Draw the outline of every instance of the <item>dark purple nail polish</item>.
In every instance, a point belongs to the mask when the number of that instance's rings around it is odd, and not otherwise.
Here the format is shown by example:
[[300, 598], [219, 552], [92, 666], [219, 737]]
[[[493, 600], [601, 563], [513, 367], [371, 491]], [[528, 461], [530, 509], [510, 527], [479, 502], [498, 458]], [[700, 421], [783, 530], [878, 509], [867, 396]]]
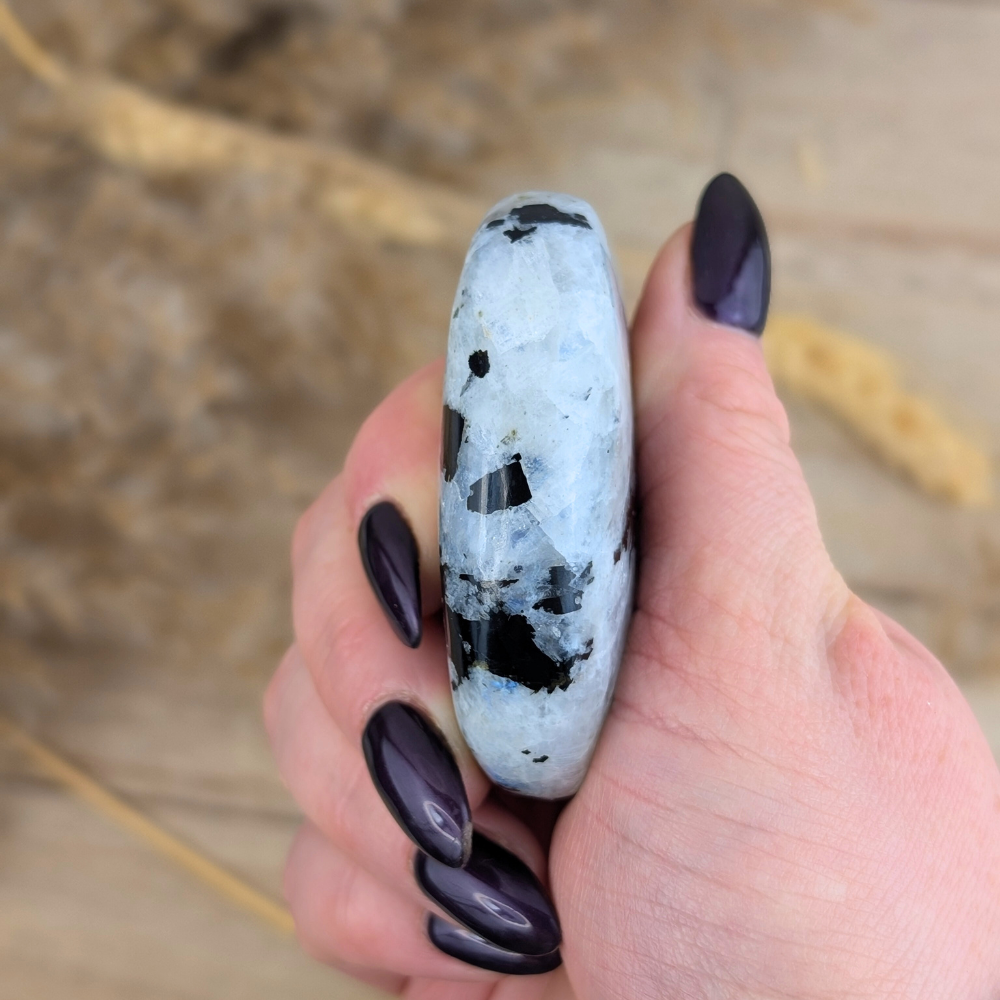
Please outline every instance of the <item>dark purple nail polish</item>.
[[721, 173], [710, 182], [703, 192], [694, 225], [691, 253], [695, 301], [710, 319], [757, 334], [763, 331], [767, 316], [770, 294], [770, 252], [766, 230], [758, 208], [746, 188], [731, 174]]
[[421, 603], [418, 549], [412, 532], [395, 505], [387, 501], [376, 504], [364, 515], [359, 528], [358, 538], [362, 562], [369, 581], [393, 628], [404, 643], [413, 648], [419, 645], [422, 635]]
[[431, 856], [440, 867], [459, 866], [468, 861], [472, 843], [471, 812], [458, 766], [444, 739], [421, 712], [404, 702], [391, 702], [382, 706], [369, 720], [362, 737], [362, 747], [371, 777], [386, 806], [401, 827], [423, 852]]
[[474, 832], [471, 857], [463, 869], [448, 867], [421, 855], [417, 856], [414, 867], [417, 881], [422, 891], [458, 922], [503, 949], [526, 955], [547, 955], [557, 949], [561, 941], [561, 931], [554, 908], [537, 878], [519, 858], [480, 834]]
[[434, 914], [428, 914], [427, 933], [432, 944], [445, 954], [480, 968], [509, 975], [532, 975], [546, 973], [562, 964], [561, 954], [556, 950], [546, 955], [525, 955], [499, 948], [472, 931], [450, 924]]

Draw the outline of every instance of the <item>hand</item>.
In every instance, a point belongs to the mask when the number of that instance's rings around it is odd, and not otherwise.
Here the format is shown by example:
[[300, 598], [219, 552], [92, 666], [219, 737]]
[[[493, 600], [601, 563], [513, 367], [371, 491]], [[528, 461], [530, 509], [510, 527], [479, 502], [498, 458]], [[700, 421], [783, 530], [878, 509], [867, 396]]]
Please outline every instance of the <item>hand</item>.
[[[316, 956], [408, 998], [835, 998], [991, 999], [1000, 996], [1000, 775], [967, 704], [939, 663], [905, 631], [851, 594], [825, 552], [808, 489], [789, 445], [787, 422], [750, 329], [762, 325], [767, 291], [730, 279], [755, 239], [766, 260], [766, 237], [748, 195], [716, 190], [701, 202], [693, 258], [688, 227], [669, 240], [652, 269], [631, 333], [641, 511], [638, 598], [617, 693], [586, 780], [548, 833], [546, 810], [494, 793], [464, 746], [452, 711], [440, 614], [436, 528], [442, 367], [435, 363], [406, 381], [367, 419], [340, 474], [304, 516], [293, 540], [295, 640], [266, 694], [266, 721], [283, 778], [308, 817], [287, 861], [286, 891], [304, 947]], [[519, 928], [488, 912], [470, 921], [504, 950], [456, 928], [448, 914], [467, 913], [479, 885], [528, 916]], [[561, 925], [563, 966], [543, 975], [503, 976], [476, 965], [525, 973], [553, 967], [560, 929], [540, 884], [547, 881]], [[418, 873], [434, 904], [417, 887], [410, 835], [422, 850]], [[468, 842], [470, 816], [481, 838]]]

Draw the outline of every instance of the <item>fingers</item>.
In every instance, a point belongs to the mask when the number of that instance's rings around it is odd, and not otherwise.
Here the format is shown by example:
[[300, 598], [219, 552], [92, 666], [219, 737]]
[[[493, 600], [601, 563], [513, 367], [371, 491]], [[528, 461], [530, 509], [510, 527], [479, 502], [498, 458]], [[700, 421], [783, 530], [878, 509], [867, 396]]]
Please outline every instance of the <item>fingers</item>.
[[[384, 807], [359, 748], [349, 742], [331, 720], [318, 698], [310, 675], [294, 646], [283, 660], [266, 696], [265, 720], [280, 775], [306, 815], [338, 849], [388, 885], [412, 884], [412, 898], [420, 898], [412, 877], [412, 845], [399, 821]], [[536, 874], [544, 871], [544, 852], [525, 825], [492, 802], [483, 803], [476, 811], [476, 826], [523, 859]], [[446, 865], [451, 859], [434, 850], [428, 852]], [[443, 818], [435, 817], [439, 827], [448, 828]]]
[[[339, 966], [366, 970], [370, 973], [474, 981], [493, 979], [492, 973], [536, 974], [555, 968], [560, 962], [557, 952], [544, 955], [521, 955], [509, 951], [436, 915], [429, 925], [427, 907], [374, 878], [339, 851], [310, 822], [305, 824], [295, 839], [286, 869], [285, 892], [302, 946], [317, 959]], [[481, 885], [479, 895], [491, 892], [497, 896], [497, 887]], [[504, 926], [504, 921], [494, 917], [490, 929]], [[503, 900], [491, 899], [493, 907], [504, 906]], [[519, 914], [505, 909], [507, 920]]]
[[448, 867], [421, 854], [415, 858], [415, 874], [419, 885], [426, 895], [455, 920], [495, 944], [510, 951], [536, 956], [549, 955], [557, 949], [561, 940], [561, 931], [554, 909], [538, 879], [532, 875], [521, 859], [481, 834], [476, 832], [470, 862], [463, 868]]
[[[469, 857], [470, 807], [484, 798], [488, 785], [461, 739], [453, 711], [441, 625], [435, 619], [422, 620], [422, 612], [435, 612], [441, 603], [437, 571], [437, 475], [440, 434], [441, 365], [424, 368], [402, 385], [369, 417], [356, 439], [343, 471], [302, 519], [293, 543], [293, 613], [298, 647], [321, 703], [350, 745], [364, 748], [371, 774], [386, 806], [421, 849], [446, 863], [460, 864]], [[430, 595], [421, 607], [421, 594]]]
[[[307, 817], [345, 854], [390, 885], [400, 885], [408, 875], [413, 848], [410, 838], [384, 805], [372, 781], [360, 748], [349, 741], [330, 719], [316, 693], [311, 677], [294, 647], [284, 659], [270, 687], [266, 701], [265, 720], [278, 769], [284, 783]], [[411, 897], [417, 901], [419, 894], [414, 887]]]
[[345, 462], [344, 474], [332, 482], [301, 519], [293, 540], [293, 565], [297, 571], [307, 565], [345, 514], [355, 532], [365, 512], [379, 500], [392, 499], [400, 508], [414, 534], [419, 553], [424, 614], [433, 614], [440, 607], [440, 585], [437, 566], [437, 516], [443, 362], [438, 360], [420, 370], [396, 388], [365, 421], [355, 439]]
[[546, 865], [543, 851], [528, 829], [505, 810], [488, 801], [476, 811], [476, 827], [490, 836], [477, 835], [462, 870], [420, 853], [414, 869], [412, 846], [380, 802], [359, 749], [351, 745], [327, 716], [315, 693], [311, 676], [294, 649], [284, 659], [267, 697], [266, 721], [281, 775], [308, 817], [338, 853], [379, 882], [414, 903], [423, 905], [421, 891], [435, 899], [443, 909], [499, 946], [525, 953], [548, 954], [558, 946], [559, 930], [554, 911], [537, 878]]
[[561, 965], [561, 957], [557, 950], [541, 955], [525, 955], [504, 950], [469, 929], [450, 923], [431, 913], [426, 924], [429, 939], [436, 948], [446, 954], [484, 969], [511, 975], [536, 975], [552, 971]]
[[[847, 589], [833, 569], [822, 544], [812, 500], [790, 445], [787, 418], [770, 381], [755, 332], [762, 327], [770, 280], [765, 234], [754, 204], [734, 179], [733, 184], [714, 195], [715, 182], [707, 189], [695, 226], [682, 229], [665, 245], [650, 274], [634, 324], [632, 338], [643, 556], [638, 605], [676, 638], [679, 634], [721, 662], [749, 658], [751, 644], [771, 642], [775, 631], [801, 635], [802, 620], [833, 622], [847, 600]], [[668, 635], [654, 626], [634, 636], [651, 656], [658, 656]], [[689, 663], [705, 663], [688, 649], [680, 658]], [[808, 641], [819, 640], [811, 626]]]
[[[356, 882], [366, 899], [391, 893], [424, 913], [403, 831], [422, 849], [417, 856], [420, 889], [472, 930], [435, 921], [436, 954], [460, 955], [474, 965], [529, 972], [523, 956], [503, 946], [532, 951], [531, 972], [557, 965], [558, 920], [537, 877], [518, 855], [525, 855], [539, 871], [545, 858], [529, 832], [510, 815], [482, 801], [489, 787], [459, 740], [451, 703], [440, 623], [421, 620], [420, 592], [431, 594], [430, 606], [439, 605], [439, 592], [421, 568], [436, 564], [436, 508], [441, 369], [427, 369], [402, 386], [370, 418], [356, 440], [344, 471], [302, 520], [293, 545], [296, 646], [288, 653], [269, 689], [264, 712], [283, 776], [322, 836], [330, 880], [349, 868], [353, 882], [333, 889], [347, 900]], [[331, 958], [419, 976], [445, 975], [437, 966], [413, 961], [416, 951], [390, 957], [381, 938], [398, 933], [412, 942], [413, 909], [377, 924], [373, 913], [362, 913], [376, 930], [373, 946], [349, 939], [349, 956], [335, 951]], [[321, 851], [321, 843], [308, 832], [291, 860], [290, 891], [311, 901], [321, 881], [296, 878], [305, 864], [300, 857]], [[316, 905], [302, 909], [302, 935], [308, 942], [325, 916]], [[477, 808], [477, 826], [493, 831], [497, 841], [514, 848], [514, 855], [481, 834], [472, 837], [470, 800]], [[410, 932], [396, 927], [408, 912]], [[423, 929], [420, 948], [431, 947]], [[510, 938], [512, 919], [520, 931]]]
[[[439, 622], [427, 621], [419, 648], [407, 650], [396, 630], [404, 627], [383, 608], [430, 593], [430, 604], [423, 609], [434, 612], [439, 604], [437, 577], [437, 473], [440, 432], [440, 364], [423, 369], [402, 385], [369, 417], [356, 439], [343, 471], [306, 514], [297, 530], [293, 547], [293, 614], [297, 643], [327, 710], [349, 739], [358, 741], [373, 710], [387, 701], [399, 698], [424, 707], [456, 749], [462, 746], [452, 711], [445, 655]], [[375, 578], [369, 581], [359, 545], [359, 530], [368, 510], [385, 500], [393, 503], [399, 517], [368, 519], [362, 539]], [[401, 581], [408, 556], [397, 551], [403, 542], [411, 542], [419, 557], [419, 583], [407, 589]], [[409, 623], [420, 614], [407, 608], [402, 617]], [[474, 770], [466, 758], [467, 774]]]
[[[445, 864], [459, 865], [467, 861], [471, 850], [472, 818], [459, 774], [446, 748], [419, 716], [402, 715], [403, 731], [389, 732], [374, 767], [332, 721], [318, 697], [310, 674], [294, 646], [287, 654], [269, 688], [265, 704], [265, 720], [280, 774], [303, 811], [338, 847], [372, 873], [394, 886], [408, 878], [413, 843]], [[387, 710], [399, 709], [412, 713], [411, 707], [389, 702], [375, 717], [384, 721]], [[435, 773], [431, 765], [445, 766]]]
[[304, 949], [315, 958], [333, 965], [348, 965], [408, 976], [423, 976], [475, 981], [490, 978], [490, 974], [441, 953], [430, 943], [426, 931], [426, 907], [380, 883], [336, 850], [313, 825], [306, 823], [296, 837], [287, 863], [284, 892], [295, 921], [297, 934]]

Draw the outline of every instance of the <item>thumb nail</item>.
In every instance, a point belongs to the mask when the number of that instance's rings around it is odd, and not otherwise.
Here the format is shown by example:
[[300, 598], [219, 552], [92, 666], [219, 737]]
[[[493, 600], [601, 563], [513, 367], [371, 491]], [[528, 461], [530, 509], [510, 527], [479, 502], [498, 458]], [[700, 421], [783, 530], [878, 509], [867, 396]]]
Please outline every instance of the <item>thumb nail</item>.
[[757, 334], [763, 331], [768, 311], [771, 271], [769, 243], [765, 227], [756, 203], [741, 182], [731, 174], [721, 173], [708, 184], [701, 197], [695, 221], [691, 249], [694, 300], [700, 309], [709, 319]]

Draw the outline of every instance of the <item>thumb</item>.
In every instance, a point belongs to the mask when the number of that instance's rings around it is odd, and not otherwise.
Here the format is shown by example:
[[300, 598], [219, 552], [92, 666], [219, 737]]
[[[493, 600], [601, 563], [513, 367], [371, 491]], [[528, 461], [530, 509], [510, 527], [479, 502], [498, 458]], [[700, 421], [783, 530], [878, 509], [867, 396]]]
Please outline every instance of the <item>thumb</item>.
[[706, 187], [694, 226], [681, 229], [663, 248], [650, 273], [633, 326], [632, 341], [643, 562], [637, 607], [670, 624], [672, 633], [702, 636], [716, 648], [730, 636], [744, 658], [756, 624], [773, 647], [775, 621], [801, 634], [801, 615], [814, 622], [840, 616], [848, 591], [825, 553], [811, 496], [789, 444], [788, 421], [765, 366], [758, 335], [766, 318], [770, 284], [770, 264], [766, 230], [752, 198], [734, 177], [723, 173]]

